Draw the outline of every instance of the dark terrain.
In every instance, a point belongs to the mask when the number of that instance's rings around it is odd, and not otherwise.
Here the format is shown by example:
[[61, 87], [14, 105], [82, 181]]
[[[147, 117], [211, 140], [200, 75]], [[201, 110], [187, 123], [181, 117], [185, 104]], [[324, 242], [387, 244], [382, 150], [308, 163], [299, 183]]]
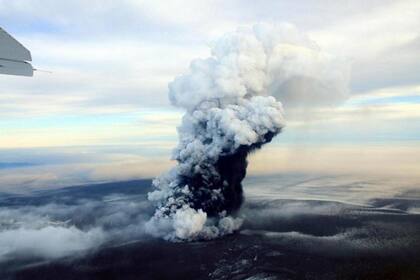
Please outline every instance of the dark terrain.
[[[420, 215], [405, 211], [419, 205], [418, 192], [410, 194], [411, 199], [393, 198], [371, 200], [369, 205], [361, 206], [329, 201], [247, 197], [240, 214], [244, 216], [245, 220], [240, 232], [212, 241], [173, 243], [151, 238], [143, 233], [128, 235], [125, 230], [95, 247], [61, 257], [50, 258], [32, 253], [27, 255], [8, 253], [0, 262], [0, 279], [204, 279], [420, 279]], [[57, 225], [64, 227], [71, 225], [84, 230], [88, 228], [100, 218], [119, 212], [121, 205], [115, 203], [122, 200], [124, 204], [141, 201], [144, 205], [141, 219], [131, 213], [126, 224], [115, 224], [102, 226], [108, 231], [126, 227], [134, 221], [145, 221], [154, 210], [146, 201], [146, 195], [150, 188], [150, 180], [134, 181], [71, 187], [55, 190], [37, 192], [30, 195], [0, 195], [0, 210], [15, 209], [22, 207], [38, 207], [53, 202], [64, 209], [71, 206], [82, 207], [86, 201], [97, 201], [89, 213], [73, 211], [58, 215], [54, 220], [70, 220], [69, 224]], [[119, 194], [115, 199], [103, 199], [111, 194]], [[0, 224], [0, 232], [9, 228]], [[115, 213], [109, 212], [114, 206]]]

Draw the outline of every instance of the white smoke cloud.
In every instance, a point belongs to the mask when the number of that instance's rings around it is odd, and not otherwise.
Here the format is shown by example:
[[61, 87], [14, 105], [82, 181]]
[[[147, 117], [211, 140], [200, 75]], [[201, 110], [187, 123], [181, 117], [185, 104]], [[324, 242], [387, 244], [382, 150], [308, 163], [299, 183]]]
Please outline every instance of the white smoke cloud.
[[208, 238], [229, 233], [240, 226], [240, 221], [226, 215], [238, 209], [242, 201], [242, 189], [241, 182], [246, 173], [246, 156], [252, 150], [270, 141], [284, 126], [282, 105], [275, 97], [290, 107], [301, 106], [323, 106], [337, 103], [345, 98], [348, 79], [347, 69], [333, 57], [323, 52], [309, 39], [289, 23], [277, 26], [262, 24], [247, 28], [241, 28], [234, 32], [225, 35], [213, 44], [210, 58], [193, 60], [187, 73], [177, 77], [169, 85], [169, 98], [173, 105], [186, 109], [181, 125], [178, 129], [179, 137], [178, 147], [174, 150], [173, 159], [177, 160], [178, 165], [154, 181], [157, 190], [149, 194], [149, 199], [155, 202], [157, 208], [155, 214], [147, 225], [148, 232], [155, 236], [160, 236], [170, 240], [191, 240], [199, 238]]
[[297, 107], [308, 107], [334, 105], [347, 98], [350, 71], [349, 64], [345, 61], [323, 51], [316, 44], [294, 26], [290, 24], [273, 25], [267, 24], [259, 24], [249, 28], [240, 28], [235, 32], [227, 34], [214, 43], [212, 50], [212, 56], [206, 59], [196, 59], [192, 61], [189, 73], [178, 77], [169, 86], [171, 104], [189, 109], [193, 109], [196, 105], [205, 100], [217, 98], [227, 99], [232, 98], [259, 95], [272, 95], [282, 102], [286, 109]]
[[29, 228], [21, 227], [16, 229], [0, 232], [0, 261], [8, 255], [12, 255], [33, 256], [47, 258], [58, 258], [82, 252], [88, 249], [94, 248], [105, 241], [105, 233], [99, 228], [95, 228], [87, 231], [83, 231], [73, 226], [69, 227], [55, 226], [50, 225], [42, 228]]
[[161, 237], [167, 240], [174, 241], [184, 240], [189, 241], [199, 239], [211, 239], [228, 234], [230, 234], [239, 229], [243, 222], [243, 218], [236, 218], [229, 216], [224, 216], [223, 218], [224, 212], [219, 219], [208, 218], [206, 213], [202, 209], [196, 210], [185, 204], [181, 208], [174, 211], [171, 215], [167, 215], [163, 212], [158, 210], [152, 218], [146, 223], [145, 228], [147, 232], [155, 237]]
[[126, 241], [144, 238], [144, 224], [149, 216], [148, 211], [149, 204], [144, 198], [133, 195], [112, 194], [107, 196], [94, 199], [83, 199], [78, 201], [72, 197], [67, 197], [71, 204], [58, 202], [39, 205], [17, 206], [9, 207], [5, 206], [0, 208], [0, 262], [21, 257], [25, 258], [29, 257], [51, 259], [79, 255], [108, 244], [117, 245]]
[[200, 209], [198, 211], [190, 208], [186, 207], [183, 209], [176, 211], [173, 222], [175, 230], [175, 235], [179, 238], [183, 239], [187, 239], [191, 236], [195, 236], [201, 231], [205, 224], [207, 218], [207, 214]]

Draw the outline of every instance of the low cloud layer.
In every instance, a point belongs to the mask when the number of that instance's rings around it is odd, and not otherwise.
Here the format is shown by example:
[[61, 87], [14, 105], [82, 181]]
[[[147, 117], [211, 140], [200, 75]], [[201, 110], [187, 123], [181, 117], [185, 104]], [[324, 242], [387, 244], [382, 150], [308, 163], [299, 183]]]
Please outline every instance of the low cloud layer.
[[[99, 194], [92, 198], [78, 198], [70, 191], [67, 195], [59, 192], [55, 196], [53, 190], [51, 195], [47, 194], [45, 199], [36, 195], [22, 198], [24, 200], [35, 204], [24, 206], [19, 204], [12, 206], [6, 206], [8, 199], [1, 201], [0, 214], [0, 261], [7, 261], [13, 259], [28, 259], [33, 258], [50, 259], [77, 256], [96, 249], [111, 242], [115, 245], [128, 241], [136, 240], [144, 236], [144, 224], [148, 215], [150, 205], [144, 200], [144, 196], [138, 195], [111, 194], [103, 196]], [[53, 197], [60, 197], [59, 201]]]

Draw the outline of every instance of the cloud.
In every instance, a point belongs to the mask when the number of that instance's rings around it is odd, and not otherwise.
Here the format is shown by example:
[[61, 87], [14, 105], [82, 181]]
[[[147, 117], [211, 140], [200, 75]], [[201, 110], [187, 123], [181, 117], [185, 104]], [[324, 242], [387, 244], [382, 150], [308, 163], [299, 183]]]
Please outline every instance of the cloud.
[[[169, 4], [164, 1], [108, 1], [104, 3], [95, 0], [87, 6], [84, 1], [75, 1], [59, 3], [52, 1], [33, 1], [29, 3], [18, 1], [1, 1], [0, 13], [4, 21], [12, 27], [24, 22], [29, 24], [14, 31], [22, 33], [24, 44], [28, 43], [32, 49], [34, 45], [31, 39], [26, 40], [27, 35], [38, 37], [47, 34], [66, 41], [70, 38], [81, 43], [87, 40], [100, 40], [103, 45], [110, 41], [114, 43], [129, 38], [138, 38], [141, 44], [157, 43], [174, 47], [179, 46], [185, 49], [189, 46], [200, 50], [202, 45], [239, 25], [247, 25], [263, 21], [278, 23], [282, 21], [293, 22], [303, 30], [310, 32], [310, 37], [325, 50], [341, 57], [348, 57], [354, 60], [353, 85], [357, 91], [381, 87], [385, 82], [389, 86], [389, 81], [377, 79], [372, 73], [385, 70], [384, 75], [393, 80], [412, 81], [417, 79], [409, 69], [418, 69], [416, 62], [418, 48], [414, 47], [402, 50], [406, 46], [412, 44], [419, 35], [419, 21], [417, 15], [420, 8], [417, 1], [355, 1], [342, 6], [331, 2], [326, 5], [311, 1], [303, 1], [296, 3], [269, 1], [256, 5], [251, 1], [173, 1]], [[157, 59], [162, 65], [176, 60], [178, 55], [182, 55], [186, 51], [172, 51], [168, 48], [154, 57], [168, 56], [169, 59]], [[103, 52], [91, 52], [87, 49], [83, 51], [85, 62]], [[46, 52], [48, 44], [43, 44], [37, 53], [41, 54], [50, 52], [55, 53], [59, 48], [52, 48]], [[401, 75], [392, 75], [397, 68]]]
[[[200, 51], [189, 48], [158, 43], [144, 42], [140, 39], [122, 40], [87, 40], [83, 42], [68, 38], [60, 40], [50, 34], [38, 36], [31, 34], [26, 45], [32, 50], [36, 66], [53, 72], [47, 73], [38, 72], [33, 79], [24, 79], [20, 77], [0, 76], [0, 80], [3, 85], [0, 98], [0, 114], [4, 117], [68, 114], [101, 114], [136, 112], [139, 108], [158, 107], [164, 107], [168, 105], [166, 96], [167, 84], [178, 71], [182, 69], [179, 65], [186, 65], [190, 58], [191, 54], [199, 55]], [[175, 58], [173, 52], [179, 53]]]
[[190, 70], [187, 74], [179, 76], [169, 85], [171, 102], [175, 105], [189, 109], [199, 102], [211, 96], [223, 96], [272, 95], [284, 104], [286, 111], [298, 107], [310, 108], [337, 104], [346, 99], [348, 93], [349, 67], [347, 63], [323, 51], [301, 31], [291, 24], [284, 23], [279, 25], [260, 24], [249, 27], [238, 28], [236, 32], [232, 32], [223, 36], [213, 44], [210, 57], [206, 59], [196, 59], [191, 62]]
[[[167, 83], [175, 76], [185, 71], [191, 58], [208, 56], [207, 44], [222, 34], [240, 25], [248, 26], [255, 22], [267, 20], [275, 24], [281, 21], [295, 22], [300, 29], [308, 33], [306, 50], [305, 65], [297, 61], [296, 54], [304, 51], [289, 47], [287, 58], [277, 55], [275, 61], [285, 66], [273, 70], [273, 74], [284, 70], [296, 75], [283, 83], [274, 85], [286, 103], [293, 107], [303, 104], [307, 107], [338, 103], [346, 94], [346, 60], [353, 60], [351, 91], [364, 94], [369, 90], [417, 83], [419, 21], [416, 15], [420, 9], [417, 1], [353, 1], [342, 6], [334, 3], [321, 4], [310, 1], [295, 3], [267, 1], [258, 5], [251, 1], [175, 1], [170, 4], [159, 1], [94, 1], [87, 6], [83, 0], [59, 3], [52, 1], [16, 1], [0, 1], [1, 24], [32, 50], [35, 64], [38, 68], [52, 70], [52, 74], [38, 72], [33, 79], [23, 79], [18, 77], [0, 76], [0, 116], [2, 120], [39, 116], [52, 118], [61, 115], [96, 115], [128, 114], [152, 107], [167, 108]], [[8, 134], [7, 143], [21, 143], [31, 131], [27, 127], [28, 134]], [[66, 144], [65, 139], [78, 132], [57, 131], [56, 142]], [[286, 108], [289, 120], [306, 112], [299, 111], [295, 114]], [[45, 136], [39, 137], [36, 132], [32, 137], [45, 146]], [[76, 143], [90, 140], [81, 137]], [[320, 46], [321, 52], [313, 43]]]
[[71, 255], [75, 255], [86, 250], [96, 247], [104, 241], [104, 233], [99, 229], [93, 229], [85, 232], [80, 230], [75, 227], [67, 227], [48, 226], [38, 229], [19, 228], [0, 232], [0, 261], [6, 259], [12, 255], [26, 257], [33, 256], [47, 258], [58, 258]]
[[338, 20], [333, 24], [317, 30], [313, 30], [310, 35], [319, 43], [322, 48], [337, 55], [350, 58], [353, 62], [352, 69], [352, 87], [354, 91], [364, 91], [377, 88], [416, 83], [419, 77], [414, 74], [419, 72], [420, 66], [418, 62], [419, 52], [418, 42], [420, 34], [420, 20], [418, 16], [420, 9], [419, 1], [393, 1], [369, 10], [359, 7], [359, 13], [344, 17]]
[[138, 196], [129, 196], [116, 193], [104, 196], [98, 195], [93, 199], [78, 199], [70, 194], [68, 197], [60, 196], [64, 201], [54, 202], [54, 198], [50, 198], [51, 202], [46, 204], [9, 207], [0, 207], [0, 261], [5, 261], [10, 259], [29, 258], [33, 257], [47, 259], [79, 255], [106, 245], [110, 242], [114, 245], [135, 239], [143, 238], [144, 234], [143, 226], [146, 220], [149, 207], [143, 196], [143, 200]]
[[[299, 111], [295, 114], [287, 110], [288, 126], [283, 136], [289, 142], [296, 141], [300, 143], [345, 141], [381, 141], [417, 139], [419, 108], [415, 102], [402, 103], [389, 99], [386, 104], [374, 104], [381, 97], [418, 96], [414, 91], [418, 83], [419, 32], [418, 1], [355, 1], [341, 5], [331, 2], [326, 5], [310, 1], [296, 3], [280, 1], [265, 1], [257, 5], [252, 1], [176, 1], [169, 4], [157, 1], [94, 1], [88, 5], [83, 1], [12, 1], [0, 0], [0, 24], [7, 29], [32, 50], [35, 63], [40, 69], [53, 70], [52, 74], [39, 72], [32, 80], [0, 75], [0, 125], [2, 132], [0, 146], [4, 148], [15, 147], [144, 143], [150, 147], [153, 140], [168, 148], [174, 143], [175, 132], [172, 128], [178, 117], [150, 119], [163, 112], [153, 112], [148, 118], [140, 117], [132, 122], [120, 121], [122, 117], [153, 107], [161, 107], [167, 111], [167, 83], [172, 77], [185, 71], [191, 58], [208, 56], [207, 44], [212, 45], [212, 40], [227, 31], [232, 31], [238, 25], [249, 25], [262, 19], [274, 22], [283, 21], [295, 22], [299, 29], [309, 32], [305, 69], [293, 68], [299, 63], [290, 63], [286, 70], [302, 74], [277, 87], [285, 100], [292, 106], [304, 101], [309, 105], [343, 96], [334, 84], [319, 83], [313, 76], [330, 79], [339, 73], [328, 56], [319, 55], [327, 52], [353, 60], [352, 83], [353, 98], [341, 108], [318, 108], [308, 116]], [[92, 173], [99, 178], [113, 173], [111, 165]], [[72, 123], [59, 117], [65, 115], [80, 116], [81, 120]], [[293, 95], [289, 92], [308, 93], [308, 86], [316, 89], [316, 95]], [[120, 166], [127, 167], [127, 177], [136, 169], [131, 162]], [[92, 119], [102, 120], [111, 115], [106, 124], [91, 123]], [[57, 176], [44, 170], [48, 179]], [[14, 182], [13, 174], [2, 177]], [[290, 56], [293, 62], [293, 54], [302, 50], [291, 50]], [[323, 50], [319, 53], [316, 46], [310, 44], [314, 42]], [[37, 182], [38, 175], [30, 176]]]

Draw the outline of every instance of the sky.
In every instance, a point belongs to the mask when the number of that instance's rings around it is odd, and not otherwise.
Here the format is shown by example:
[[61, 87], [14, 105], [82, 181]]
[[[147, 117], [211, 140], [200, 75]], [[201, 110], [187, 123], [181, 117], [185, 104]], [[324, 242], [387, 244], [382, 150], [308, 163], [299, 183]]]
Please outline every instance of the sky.
[[98, 181], [154, 176], [171, 165], [170, 154], [177, 141], [176, 129], [183, 112], [171, 106], [168, 100], [168, 83], [187, 70], [192, 59], [210, 56], [210, 47], [217, 38], [240, 27], [261, 23], [279, 24], [287, 22], [294, 25], [316, 43], [319, 48], [339, 58], [349, 66], [348, 97], [336, 106], [313, 106], [309, 103], [298, 109], [285, 106], [286, 129], [269, 146], [251, 157], [250, 173], [301, 172], [333, 172], [389, 174], [407, 177], [419, 174], [420, 143], [420, 1], [257, 1], [137, 1], [133, 0], [105, 1], [0, 0], [0, 26], [31, 50], [34, 67], [48, 72], [37, 71], [33, 78], [0, 75], [0, 181], [5, 185], [16, 188], [26, 182], [30, 186]]

